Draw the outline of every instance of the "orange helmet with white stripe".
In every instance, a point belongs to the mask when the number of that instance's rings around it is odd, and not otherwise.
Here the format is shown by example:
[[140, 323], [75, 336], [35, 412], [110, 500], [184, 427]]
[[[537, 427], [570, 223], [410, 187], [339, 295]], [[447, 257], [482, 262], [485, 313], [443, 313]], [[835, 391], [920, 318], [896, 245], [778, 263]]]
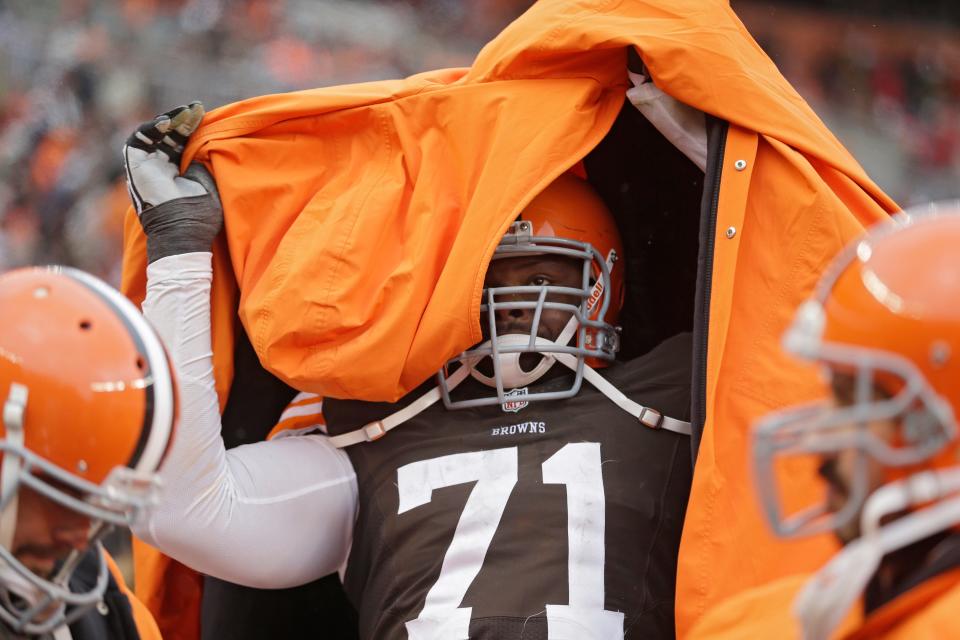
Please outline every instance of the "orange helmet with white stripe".
[[[802, 407], [772, 414], [759, 423], [754, 435], [754, 456], [762, 501], [775, 531], [784, 536], [810, 534], [847, 526], [859, 516], [872, 491], [868, 461], [881, 466], [887, 484], [917, 473], [934, 471], [960, 463], [957, 417], [960, 412], [960, 264], [956, 247], [960, 246], [960, 201], [910, 210], [888, 224], [878, 226], [843, 252], [824, 276], [815, 296], [801, 306], [783, 342], [788, 352], [821, 365], [830, 379], [841, 375], [853, 381], [850, 405]], [[786, 514], [779, 500], [774, 469], [776, 459], [792, 455], [832, 455], [842, 452], [853, 456], [853, 472], [846, 501], [837, 511], [822, 503]], [[898, 426], [894, 438], [880, 437], [869, 427], [880, 420]]]
[[35, 606], [29, 611], [18, 608], [9, 597], [0, 598], [0, 617], [17, 630], [37, 634], [64, 624], [67, 604], [72, 617], [100, 600], [106, 583], [106, 565], [102, 562], [99, 584], [86, 593], [72, 593], [65, 587], [70, 567], [51, 580], [34, 574], [14, 557], [11, 546], [17, 523], [18, 491], [25, 486], [47, 498], [90, 519], [93, 538], [111, 525], [127, 525], [152, 502], [157, 485], [156, 473], [173, 436], [176, 413], [176, 392], [171, 366], [159, 339], [136, 308], [114, 289], [88, 274], [69, 268], [28, 268], [0, 275], [0, 307], [5, 313], [0, 325], [0, 404], [3, 408], [0, 429], [0, 558], [36, 596], [60, 607], [60, 615], [37, 617]]

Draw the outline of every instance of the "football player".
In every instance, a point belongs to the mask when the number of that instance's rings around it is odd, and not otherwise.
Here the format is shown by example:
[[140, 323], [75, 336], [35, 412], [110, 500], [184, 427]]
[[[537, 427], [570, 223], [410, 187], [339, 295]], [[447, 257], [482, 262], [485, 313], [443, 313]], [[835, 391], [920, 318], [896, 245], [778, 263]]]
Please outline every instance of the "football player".
[[323, 429], [224, 451], [212, 371], [210, 336], [211, 243], [223, 220], [211, 180], [196, 168], [178, 176], [179, 151], [202, 117], [202, 108], [196, 104], [176, 109], [141, 126], [128, 140], [125, 156], [131, 193], [148, 240], [147, 296], [142, 308], [166, 341], [178, 370], [183, 400], [181, 442], [162, 471], [166, 487], [163, 507], [135, 531], [148, 542], [202, 572], [252, 587], [279, 588], [305, 583], [345, 566], [344, 585], [359, 612], [361, 638], [673, 638], [673, 607], [677, 552], [691, 476], [688, 415], [690, 404], [690, 335], [679, 334], [629, 362], [616, 361], [619, 338], [616, 317], [626, 291], [620, 236], [610, 212], [585, 180], [569, 174], [558, 177], [526, 206], [501, 240], [486, 274], [480, 313], [486, 341], [452, 359], [439, 375], [395, 404], [325, 399]]
[[135, 307], [120, 294], [96, 278], [71, 268], [27, 268], [0, 275], [0, 307], [6, 314], [0, 326], [0, 403], [3, 412], [0, 433], [0, 638], [40, 637], [61, 640], [145, 640], [161, 637], [147, 610], [129, 593], [118, 570], [99, 542], [113, 526], [127, 526], [152, 505], [157, 488], [157, 470], [171, 442], [176, 414], [174, 383], [166, 354], [157, 337]]
[[[768, 416], [756, 427], [753, 445], [757, 487], [775, 533], [789, 538], [832, 529], [844, 547], [817, 575], [790, 579], [737, 596], [707, 616], [691, 635], [704, 638], [944, 638], [957, 636], [956, 611], [960, 604], [960, 446], [957, 419], [960, 409], [960, 264], [956, 250], [960, 239], [960, 202], [909, 211], [890, 223], [876, 227], [842, 254], [824, 277], [814, 298], [801, 307], [783, 343], [791, 353], [822, 366], [832, 391], [830, 403], [793, 409]], [[817, 504], [787, 506], [780, 501], [777, 481], [789, 481], [774, 470], [794, 457], [817, 456], [825, 491]]]

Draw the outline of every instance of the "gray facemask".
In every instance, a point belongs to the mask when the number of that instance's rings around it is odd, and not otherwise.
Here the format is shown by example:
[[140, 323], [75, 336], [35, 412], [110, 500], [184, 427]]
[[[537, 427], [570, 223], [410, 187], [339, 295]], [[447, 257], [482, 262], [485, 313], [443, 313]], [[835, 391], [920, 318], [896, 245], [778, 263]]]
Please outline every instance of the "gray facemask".
[[[531, 221], [516, 221], [495, 250], [493, 260], [542, 255], [554, 255], [579, 260], [582, 265], [581, 287], [541, 285], [491, 287], [484, 289], [480, 309], [482, 322], [487, 322], [488, 340], [450, 360], [437, 376], [444, 403], [448, 409], [504, 404], [512, 390], [534, 383], [550, 370], [556, 361], [556, 354], [568, 354], [577, 360], [572, 383], [565, 389], [524, 394], [523, 400], [528, 402], [568, 398], [577, 394], [581, 386], [585, 359], [613, 360], [619, 347], [618, 329], [604, 320], [610, 304], [611, 288], [610, 270], [617, 257], [614, 251], [604, 257], [588, 243], [557, 237], [535, 236]], [[485, 397], [457, 400], [451, 398], [450, 374], [460, 367], [468, 367], [471, 376], [491, 388], [491, 394]], [[497, 311], [532, 310], [533, 318], [529, 334], [499, 334], [496, 325]], [[540, 336], [543, 310], [569, 311], [571, 318], [555, 341]], [[534, 354], [539, 357], [528, 364], [523, 354]], [[549, 300], [560, 296], [577, 302], [560, 302]]]

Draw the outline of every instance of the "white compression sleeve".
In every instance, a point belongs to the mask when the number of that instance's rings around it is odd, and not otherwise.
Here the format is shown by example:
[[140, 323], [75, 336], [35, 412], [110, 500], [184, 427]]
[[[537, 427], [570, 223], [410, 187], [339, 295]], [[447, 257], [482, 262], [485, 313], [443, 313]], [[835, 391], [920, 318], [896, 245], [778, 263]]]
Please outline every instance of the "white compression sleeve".
[[333, 572], [343, 564], [350, 547], [358, 497], [355, 473], [347, 455], [329, 444], [326, 436], [318, 434], [277, 439], [225, 450], [213, 374], [210, 321], [211, 253], [205, 252], [168, 256], [147, 266], [147, 295], [142, 309], [164, 341], [176, 370], [180, 401], [178, 426], [174, 442], [160, 472], [163, 483], [161, 503], [133, 531], [142, 539], [193, 569], [228, 581], [257, 588], [283, 588], [302, 584]]

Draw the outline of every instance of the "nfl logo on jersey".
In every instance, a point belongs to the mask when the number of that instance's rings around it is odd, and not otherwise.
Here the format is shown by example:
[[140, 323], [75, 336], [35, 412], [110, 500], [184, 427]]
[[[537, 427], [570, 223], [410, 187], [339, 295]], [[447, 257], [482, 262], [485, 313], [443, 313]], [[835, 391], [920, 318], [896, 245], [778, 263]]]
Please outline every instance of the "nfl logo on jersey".
[[[524, 407], [528, 406], [529, 402], [522, 400], [505, 400], [502, 405], [502, 410], [505, 412], [517, 412]], [[519, 398], [527, 395], [528, 392], [526, 387], [522, 388], [514, 389], [504, 394], [505, 398]]]

